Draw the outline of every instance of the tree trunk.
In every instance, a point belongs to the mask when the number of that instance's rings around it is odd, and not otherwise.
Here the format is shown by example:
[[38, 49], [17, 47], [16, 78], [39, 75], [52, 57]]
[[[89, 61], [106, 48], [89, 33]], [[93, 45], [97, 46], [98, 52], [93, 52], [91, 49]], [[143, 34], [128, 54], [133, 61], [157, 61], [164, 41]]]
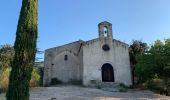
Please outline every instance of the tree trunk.
[[6, 95], [7, 99], [8, 100], [29, 100], [29, 84], [31, 77], [31, 73], [33, 69], [34, 60], [35, 60], [36, 49], [36, 45], [38, 30], [37, 31], [38, 25], [37, 27], [38, 17], [38, 0], [23, 0], [22, 2], [22, 6], [19, 19], [17, 28], [15, 44], [14, 43], [15, 54], [14, 59], [11, 65], [12, 69], [10, 75], [8, 90]]

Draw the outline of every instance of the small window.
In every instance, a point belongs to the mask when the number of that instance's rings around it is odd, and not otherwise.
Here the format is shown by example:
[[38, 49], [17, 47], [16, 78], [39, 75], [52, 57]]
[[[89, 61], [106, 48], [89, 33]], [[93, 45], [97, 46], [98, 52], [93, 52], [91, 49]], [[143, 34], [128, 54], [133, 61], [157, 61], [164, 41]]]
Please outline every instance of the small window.
[[64, 58], [65, 61], [69, 60], [68, 59], [68, 55], [65, 55]]

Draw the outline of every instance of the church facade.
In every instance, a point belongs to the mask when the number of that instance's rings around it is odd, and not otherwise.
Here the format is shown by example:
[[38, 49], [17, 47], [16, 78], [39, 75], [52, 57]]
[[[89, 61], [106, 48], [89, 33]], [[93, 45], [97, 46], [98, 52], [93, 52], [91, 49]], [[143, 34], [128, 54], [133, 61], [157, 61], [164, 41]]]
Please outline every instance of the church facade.
[[54, 78], [65, 83], [68, 83], [74, 81], [80, 81], [85, 86], [95, 85], [95, 84], [108, 82], [117, 83], [122, 83], [128, 86], [132, 84], [131, 76], [130, 61], [129, 59], [128, 44], [122, 42], [115, 39], [113, 39], [112, 32], [112, 24], [108, 22], [105, 21], [98, 24], [99, 36], [98, 38], [87, 41], [83, 41], [81, 40], [74, 42], [61, 46], [52, 48], [45, 50], [44, 74], [43, 81], [44, 86], [49, 86]]

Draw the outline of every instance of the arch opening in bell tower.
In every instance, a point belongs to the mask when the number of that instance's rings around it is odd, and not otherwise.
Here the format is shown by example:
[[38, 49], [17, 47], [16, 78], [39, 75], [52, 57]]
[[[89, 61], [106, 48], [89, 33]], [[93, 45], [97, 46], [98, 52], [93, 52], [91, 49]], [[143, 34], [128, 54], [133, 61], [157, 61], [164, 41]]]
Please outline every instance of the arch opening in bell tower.
[[112, 24], [106, 21], [102, 22], [98, 24], [99, 32], [99, 38], [102, 38], [107, 37], [109, 39], [113, 39], [112, 34]]
[[107, 26], [104, 26], [103, 29], [104, 37], [108, 37], [108, 30]]

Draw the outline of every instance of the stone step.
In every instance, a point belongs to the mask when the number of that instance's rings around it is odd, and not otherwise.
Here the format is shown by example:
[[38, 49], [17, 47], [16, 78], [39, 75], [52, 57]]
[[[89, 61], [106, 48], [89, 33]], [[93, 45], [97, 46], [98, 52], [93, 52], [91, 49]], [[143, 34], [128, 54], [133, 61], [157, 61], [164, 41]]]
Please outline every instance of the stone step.
[[110, 88], [101, 88], [102, 90], [112, 92], [119, 92], [120, 90], [120, 88], [115, 87], [117, 88], [113, 87], [115, 88], [112, 87]]
[[120, 84], [119, 83], [111, 82], [100, 82], [98, 85], [102, 88], [111, 88], [112, 87], [113, 88], [120, 87]]
[[125, 88], [120, 85], [120, 83], [112, 82], [103, 82], [99, 83], [98, 87], [101, 87], [99, 88], [105, 91], [116, 92], [118, 92], [123, 91], [121, 92], [125, 91], [123, 92], [127, 91]]

